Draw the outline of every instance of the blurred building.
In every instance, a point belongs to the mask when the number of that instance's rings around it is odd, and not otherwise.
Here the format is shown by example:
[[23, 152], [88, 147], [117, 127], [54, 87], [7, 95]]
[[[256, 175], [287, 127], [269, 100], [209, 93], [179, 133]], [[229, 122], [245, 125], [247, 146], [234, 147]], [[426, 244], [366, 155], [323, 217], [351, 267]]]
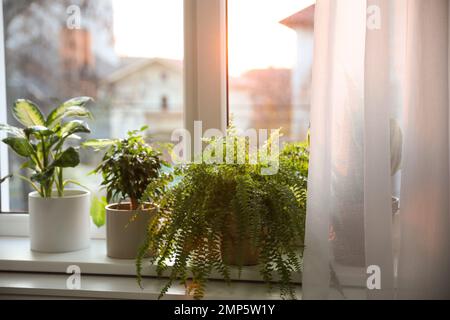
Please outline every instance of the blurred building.
[[254, 114], [253, 101], [251, 93], [252, 83], [248, 78], [244, 77], [234, 77], [229, 79], [229, 90], [228, 94], [229, 108], [229, 116], [236, 128], [242, 129], [247, 128], [253, 128], [253, 121], [252, 121]]
[[311, 95], [311, 83], [313, 55], [314, 25], [314, 20], [315, 4], [308, 7], [288, 17], [280, 22], [284, 25], [294, 30], [297, 35], [297, 54], [296, 63], [292, 71], [292, 136], [302, 140], [306, 138], [307, 131], [309, 127], [309, 118]]
[[291, 139], [292, 112], [291, 97], [291, 69], [269, 68], [265, 69], [256, 69], [248, 71], [239, 77], [229, 79], [229, 102], [230, 112], [233, 116], [234, 122], [237, 128], [242, 129], [252, 128], [257, 129], [277, 129], [281, 127], [285, 138]]
[[248, 71], [239, 77], [229, 79], [229, 106], [235, 123], [238, 128], [273, 129], [282, 128], [283, 140], [297, 141], [306, 139], [308, 129], [311, 98], [311, 82], [313, 54], [314, 24], [314, 17], [315, 5], [311, 5], [284, 19], [280, 23], [294, 30], [297, 36], [296, 44], [297, 48], [297, 55], [294, 67], [290, 69], [271, 68]]
[[110, 136], [115, 137], [125, 137], [129, 129], [137, 129], [145, 125], [150, 125], [149, 132], [155, 140], [170, 141], [172, 130], [183, 127], [183, 68], [182, 61], [157, 58], [123, 58], [121, 66], [102, 81], [99, 93], [100, 99], [109, 106]]

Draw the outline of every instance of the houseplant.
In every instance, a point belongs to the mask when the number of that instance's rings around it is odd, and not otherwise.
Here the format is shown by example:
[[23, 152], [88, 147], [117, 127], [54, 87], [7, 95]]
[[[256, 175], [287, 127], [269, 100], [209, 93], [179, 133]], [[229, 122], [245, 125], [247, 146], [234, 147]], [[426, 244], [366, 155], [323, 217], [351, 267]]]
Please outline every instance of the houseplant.
[[32, 174], [28, 177], [18, 174], [16, 176], [27, 181], [35, 191], [29, 194], [30, 240], [32, 250], [47, 252], [62, 252], [78, 250], [89, 246], [89, 192], [82, 190], [66, 189], [68, 184], [78, 182], [64, 179], [64, 168], [77, 166], [80, 161], [77, 147], [71, 146], [69, 140], [76, 138], [78, 133], [91, 133], [88, 127], [84, 122], [73, 118], [87, 118], [92, 115], [84, 106], [92, 99], [88, 97], [77, 97], [63, 103], [51, 111], [46, 118], [37, 105], [29, 100], [20, 99], [15, 102], [12, 111], [15, 118], [24, 128], [20, 128], [4, 124], [0, 124], [0, 130], [7, 132], [9, 136], [3, 140], [15, 153], [26, 160], [20, 168], [30, 170]]
[[[282, 298], [295, 298], [294, 286], [291, 282], [292, 274], [300, 270], [302, 251], [298, 244], [303, 243], [306, 206], [306, 177], [308, 152], [306, 148], [290, 145], [281, 152], [278, 172], [272, 175], [262, 175], [260, 170], [268, 164], [266, 160], [260, 153], [256, 164], [249, 164], [250, 153], [246, 154], [245, 163], [239, 164], [214, 164], [207, 161], [185, 165], [176, 169], [177, 174], [181, 176], [181, 181], [167, 192], [163, 198], [157, 217], [149, 225], [146, 242], [142, 247], [136, 262], [138, 279], [140, 284], [144, 254], [149, 250], [156, 253], [149, 262], [156, 264], [159, 276], [168, 271], [168, 282], [161, 292], [160, 298], [165, 294], [174, 281], [179, 280], [186, 285], [195, 298], [203, 298], [208, 277], [214, 271], [219, 272], [225, 281], [230, 281], [230, 265], [237, 265], [240, 270], [244, 265], [259, 264], [262, 279], [269, 284], [274, 280], [278, 280]], [[236, 161], [236, 155], [243, 138], [238, 137], [231, 131], [227, 137], [208, 141], [209, 145], [225, 144], [230, 136], [234, 137], [233, 157]], [[223, 153], [226, 158], [227, 149], [224, 145]], [[291, 154], [302, 151], [293, 158]]]
[[[145, 238], [147, 225], [156, 214], [157, 208], [156, 202], [171, 179], [171, 175], [162, 171], [169, 165], [161, 157], [161, 153], [146, 143], [140, 133], [148, 128], [144, 127], [139, 130], [129, 132], [127, 139], [105, 140], [93, 140], [87, 141], [82, 145], [99, 150], [107, 148], [102, 161], [92, 173], [101, 173], [103, 180], [102, 185], [106, 190], [106, 202], [110, 204], [104, 209], [98, 206], [96, 210], [102, 210], [100, 214], [94, 210], [93, 215], [102, 221], [106, 220], [100, 217], [106, 214], [107, 246], [107, 255], [113, 258], [134, 259]], [[98, 227], [104, 222], [97, 222]]]

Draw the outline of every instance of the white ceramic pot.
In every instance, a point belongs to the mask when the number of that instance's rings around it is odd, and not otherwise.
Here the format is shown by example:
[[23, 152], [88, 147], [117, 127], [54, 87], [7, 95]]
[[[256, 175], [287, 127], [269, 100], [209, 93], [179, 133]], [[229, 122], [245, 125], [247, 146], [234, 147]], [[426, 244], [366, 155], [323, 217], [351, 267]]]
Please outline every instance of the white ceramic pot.
[[76, 251], [89, 247], [90, 239], [90, 192], [81, 190], [66, 189], [63, 197], [52, 196], [51, 198], [43, 198], [36, 192], [29, 193], [29, 221], [31, 250], [35, 251], [52, 253]]
[[129, 203], [122, 203], [120, 204], [111, 204], [106, 207], [106, 227], [107, 253], [108, 257], [120, 259], [135, 259], [140, 248], [145, 241], [148, 224], [155, 215], [155, 208], [150, 206], [146, 209], [138, 211], [134, 210], [129, 210]]

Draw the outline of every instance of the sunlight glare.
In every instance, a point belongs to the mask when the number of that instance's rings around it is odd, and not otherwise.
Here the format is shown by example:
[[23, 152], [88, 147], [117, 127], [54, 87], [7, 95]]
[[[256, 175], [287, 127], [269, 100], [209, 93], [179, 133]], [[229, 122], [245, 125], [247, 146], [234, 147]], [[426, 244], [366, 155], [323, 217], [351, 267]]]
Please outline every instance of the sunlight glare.
[[[229, 71], [231, 76], [237, 76], [246, 71], [257, 68], [279, 67], [290, 68], [294, 65], [296, 56], [296, 35], [294, 31], [278, 23], [283, 19], [299, 11], [314, 2], [313, 0], [228, 0], [229, 60]], [[175, 59], [183, 59], [183, 0], [113, 0], [114, 12], [114, 22], [115, 46], [118, 53], [123, 56], [156, 57]]]

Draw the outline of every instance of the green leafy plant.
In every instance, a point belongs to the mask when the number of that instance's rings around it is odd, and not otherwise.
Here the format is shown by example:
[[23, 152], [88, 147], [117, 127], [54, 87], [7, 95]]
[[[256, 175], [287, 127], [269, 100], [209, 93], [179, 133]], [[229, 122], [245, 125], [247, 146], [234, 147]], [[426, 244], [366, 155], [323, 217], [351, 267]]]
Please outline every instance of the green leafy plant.
[[130, 199], [130, 210], [138, 210], [144, 203], [149, 201], [154, 202], [162, 195], [167, 185], [172, 179], [170, 174], [164, 172], [164, 168], [169, 167], [168, 163], [162, 159], [162, 153], [155, 148], [147, 144], [140, 132], [146, 131], [147, 127], [142, 127], [140, 130], [130, 131], [127, 138], [110, 140], [103, 139], [91, 140], [85, 142], [82, 146], [92, 148], [97, 151], [107, 148], [100, 165], [92, 172], [97, 174], [101, 173], [103, 180], [101, 186], [106, 189], [106, 198], [102, 199], [94, 199], [91, 211], [91, 216], [98, 227], [104, 224], [104, 204], [112, 201], [116, 201], [120, 202], [126, 199]]
[[0, 130], [7, 132], [9, 136], [3, 140], [15, 153], [26, 159], [21, 168], [31, 170], [32, 174], [29, 178], [20, 174], [16, 175], [25, 180], [43, 197], [51, 197], [54, 189], [60, 197], [64, 195], [64, 189], [68, 183], [79, 184], [75, 181], [63, 179], [63, 168], [76, 167], [80, 162], [78, 147], [68, 146], [66, 142], [70, 139], [79, 139], [78, 133], [90, 133], [88, 125], [77, 118], [91, 118], [91, 114], [84, 106], [93, 99], [86, 97], [77, 97], [63, 103], [57, 107], [46, 117], [44, 115], [36, 104], [28, 100], [20, 99], [15, 102], [12, 111], [15, 118], [24, 128], [20, 128], [5, 124], [0, 124]]
[[[147, 251], [155, 252], [149, 263], [156, 264], [158, 274], [162, 275], [168, 272], [168, 282], [161, 292], [161, 298], [174, 282], [179, 280], [186, 285], [197, 299], [204, 296], [208, 276], [214, 271], [219, 272], [225, 281], [230, 281], [230, 270], [229, 261], [235, 260], [240, 271], [246, 258], [245, 248], [254, 247], [257, 253], [262, 279], [269, 284], [278, 282], [282, 298], [295, 298], [294, 284], [292, 282], [292, 274], [300, 270], [301, 266], [306, 208], [306, 189], [308, 161], [308, 150], [306, 144], [289, 144], [280, 153], [280, 166], [278, 172], [272, 175], [261, 175], [261, 169], [267, 165], [267, 159], [259, 153], [257, 164], [249, 164], [250, 152], [246, 153], [245, 164], [212, 164], [207, 161], [185, 165], [176, 169], [176, 173], [181, 177], [181, 181], [168, 191], [163, 198], [158, 215], [149, 225], [147, 239], [136, 260], [138, 280], [140, 284], [144, 257]], [[234, 139], [233, 158], [237, 160], [237, 150], [248, 143], [235, 135], [233, 131], [229, 131], [228, 138], [217, 139], [206, 141], [211, 146], [224, 145], [223, 154], [226, 158], [225, 142], [231, 135]]]

